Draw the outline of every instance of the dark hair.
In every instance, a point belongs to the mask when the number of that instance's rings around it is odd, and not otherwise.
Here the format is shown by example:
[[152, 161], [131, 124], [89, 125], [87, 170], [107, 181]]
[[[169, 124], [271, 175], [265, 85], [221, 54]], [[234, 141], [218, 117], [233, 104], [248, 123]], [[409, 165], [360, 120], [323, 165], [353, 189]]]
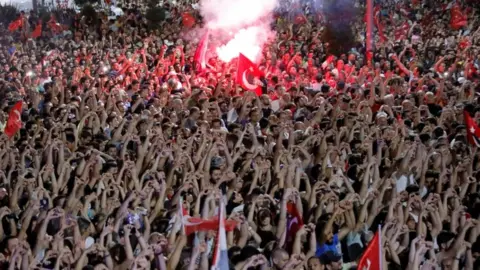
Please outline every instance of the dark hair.
[[12, 239], [15, 239], [16, 237], [17, 236], [7, 235], [0, 243], [0, 250], [2, 253], [6, 253], [6, 252], [8, 248], [8, 241]]
[[122, 244], [117, 244], [113, 246], [109, 251], [113, 259], [118, 263], [122, 263], [126, 258], [126, 252]]

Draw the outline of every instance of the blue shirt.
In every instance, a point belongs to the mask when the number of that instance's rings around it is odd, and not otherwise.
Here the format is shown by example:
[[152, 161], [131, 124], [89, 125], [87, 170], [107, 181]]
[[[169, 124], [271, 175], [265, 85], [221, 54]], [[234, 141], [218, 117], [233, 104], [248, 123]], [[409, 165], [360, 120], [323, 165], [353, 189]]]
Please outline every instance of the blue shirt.
[[338, 234], [334, 234], [332, 243], [330, 244], [325, 243], [322, 245], [321, 245], [317, 243], [317, 247], [315, 256], [318, 257], [327, 252], [330, 251], [334, 252], [336, 254], [341, 254], [341, 250], [339, 249], [340, 243], [338, 238]]

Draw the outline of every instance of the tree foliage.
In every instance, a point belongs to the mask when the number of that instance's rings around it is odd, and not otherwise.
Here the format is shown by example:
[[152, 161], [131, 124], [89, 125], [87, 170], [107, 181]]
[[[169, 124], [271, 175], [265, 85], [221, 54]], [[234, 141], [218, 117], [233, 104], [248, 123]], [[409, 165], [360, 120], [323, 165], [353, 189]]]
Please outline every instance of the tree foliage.
[[80, 7], [83, 7], [88, 5], [92, 5], [99, 2], [97, 1], [99, 0], [74, 0], [75, 4]]
[[17, 8], [17, 7], [14, 6], [10, 4], [0, 4], [0, 23], [2, 23], [5, 25], [7, 25], [18, 17], [19, 12]]
[[153, 8], [149, 8], [146, 13], [146, 19], [151, 23], [159, 23], [165, 20], [166, 16], [166, 12], [163, 8], [159, 7], [151, 7]]
[[97, 12], [93, 6], [89, 4], [86, 5], [82, 7], [81, 14], [84, 18], [85, 16], [85, 20], [88, 24], [92, 24], [96, 23], [98, 17]]

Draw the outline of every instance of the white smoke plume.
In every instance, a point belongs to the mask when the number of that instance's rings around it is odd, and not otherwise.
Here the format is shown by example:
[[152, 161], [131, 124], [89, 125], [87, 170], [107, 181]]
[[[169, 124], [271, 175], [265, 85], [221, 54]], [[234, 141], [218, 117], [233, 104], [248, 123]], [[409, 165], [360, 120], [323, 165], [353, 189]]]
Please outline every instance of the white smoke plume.
[[205, 22], [206, 27], [213, 30], [213, 36], [219, 40], [228, 40], [223, 44], [216, 48], [217, 54], [222, 61], [229, 62], [241, 53], [254, 61], [258, 60], [261, 55], [261, 51], [263, 46], [274, 34], [270, 28], [270, 25], [273, 20], [273, 12], [277, 4], [277, 0], [201, 0], [200, 5], [200, 10]]

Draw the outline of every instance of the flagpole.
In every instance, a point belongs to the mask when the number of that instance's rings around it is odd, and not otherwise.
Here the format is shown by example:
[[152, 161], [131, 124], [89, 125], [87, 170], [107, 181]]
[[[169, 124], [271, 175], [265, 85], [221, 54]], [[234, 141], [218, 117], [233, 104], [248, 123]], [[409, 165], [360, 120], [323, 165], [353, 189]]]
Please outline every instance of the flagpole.
[[373, 54], [373, 0], [367, 0], [366, 5], [367, 24], [366, 43], [366, 48], [367, 58], [368, 64], [372, 64], [369, 62], [371, 62]]
[[239, 69], [240, 57], [240, 52], [237, 58], [237, 64], [236, 71], [235, 86], [235, 93], [236, 91], [237, 85], [237, 81]]
[[183, 215], [183, 197], [181, 196], [179, 196], [179, 211], [178, 215], [181, 223], [180, 223], [181, 228], [180, 228], [183, 234], [185, 234], [185, 229]]
[[379, 270], [382, 270], [383, 268], [383, 264], [382, 249], [383, 245], [382, 244], [382, 231], [381, 224], [378, 225], [379, 241]]

